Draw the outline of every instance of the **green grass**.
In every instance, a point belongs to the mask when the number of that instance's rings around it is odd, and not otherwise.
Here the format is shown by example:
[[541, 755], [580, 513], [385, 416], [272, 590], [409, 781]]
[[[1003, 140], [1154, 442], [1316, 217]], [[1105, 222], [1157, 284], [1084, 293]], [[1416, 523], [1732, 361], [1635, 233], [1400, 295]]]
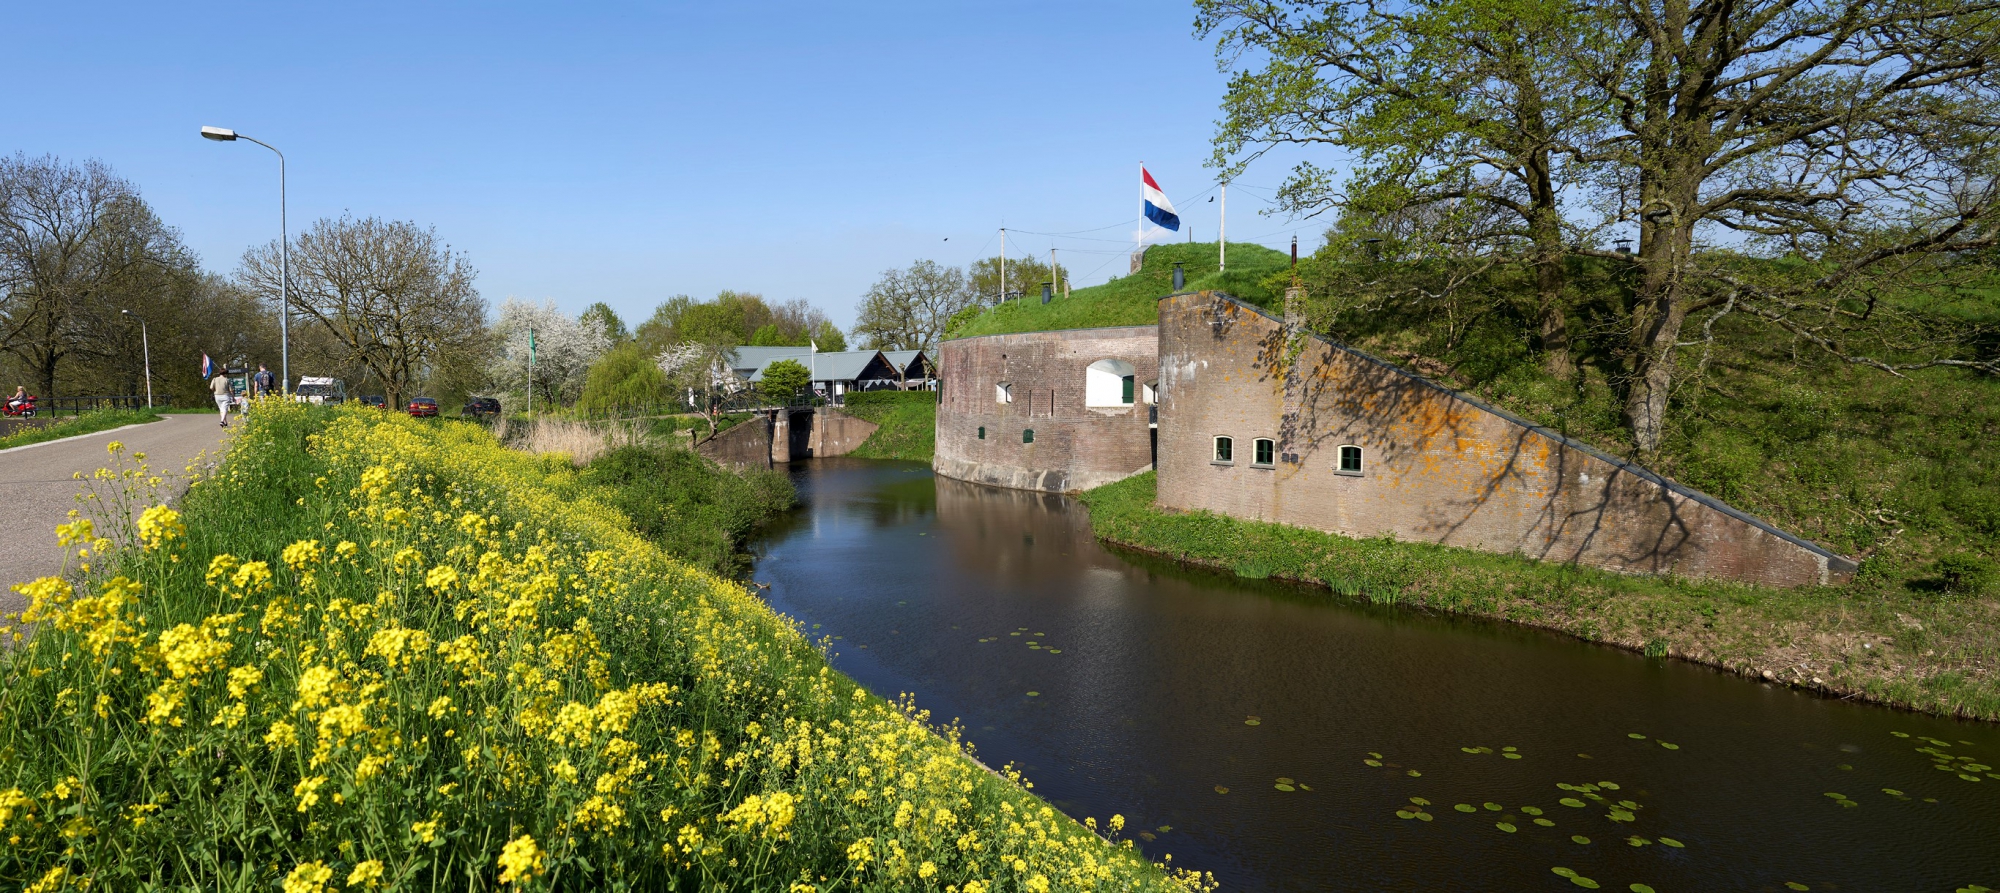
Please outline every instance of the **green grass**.
[[583, 470], [584, 482], [606, 488], [608, 502], [631, 519], [635, 531], [683, 560], [719, 573], [732, 574], [746, 568], [748, 560], [739, 547], [760, 524], [795, 505], [796, 495], [788, 477], [779, 471], [763, 470], [730, 471], [691, 451], [661, 446], [627, 446], [598, 457]]
[[1212, 243], [1162, 243], [1148, 247], [1140, 271], [1097, 286], [1074, 289], [1068, 297], [1058, 297], [1046, 306], [1039, 303], [1039, 294], [993, 307], [949, 335], [954, 338], [1006, 333], [1156, 324], [1158, 300], [1172, 292], [1171, 275], [1173, 263], [1182, 261], [1187, 290], [1219, 290], [1264, 307], [1282, 295], [1282, 287], [1272, 288], [1271, 280], [1284, 272], [1290, 260], [1285, 253], [1250, 243], [1229, 245], [1229, 270], [1217, 271], [1218, 244]]
[[929, 391], [880, 391], [849, 394], [843, 411], [881, 426], [849, 456], [860, 458], [893, 459], [928, 463], [933, 459], [936, 421], [936, 393]]
[[102, 431], [134, 424], [157, 421], [160, 417], [157, 412], [149, 410], [98, 410], [66, 418], [48, 426], [26, 429], [0, 438], [0, 450]]
[[1756, 676], [1768, 669], [1778, 681], [1943, 714], [2000, 720], [2000, 675], [1991, 658], [2000, 651], [2000, 598], [1865, 584], [1778, 590], [1750, 586], [1628, 576], [1516, 557], [1380, 538], [1360, 540], [1296, 527], [1236, 519], [1209, 512], [1169, 512], [1155, 506], [1156, 476], [1150, 472], [1082, 493], [1096, 535], [1115, 544], [1252, 578], [1278, 578], [1324, 586], [1340, 596], [1524, 623], [1649, 653], [1672, 655]]
[[[822, 647], [739, 586], [674, 558], [635, 534], [601, 488], [562, 459], [506, 451], [479, 425], [419, 422], [378, 412], [286, 406], [252, 414], [217, 473], [188, 490], [179, 516], [158, 508], [122, 537], [136, 546], [106, 559], [81, 530], [95, 574], [29, 586], [31, 636], [0, 658], [0, 888], [199, 889], [361, 889], [372, 876], [388, 889], [784, 890], [803, 877], [824, 892], [932, 888], [1168, 890], [1169, 878], [1131, 850], [1102, 840], [1026, 791], [1015, 772], [991, 773], [973, 761], [955, 733], [908, 704], [877, 699], [828, 667]], [[129, 466], [104, 485], [146, 490], [147, 473]]]

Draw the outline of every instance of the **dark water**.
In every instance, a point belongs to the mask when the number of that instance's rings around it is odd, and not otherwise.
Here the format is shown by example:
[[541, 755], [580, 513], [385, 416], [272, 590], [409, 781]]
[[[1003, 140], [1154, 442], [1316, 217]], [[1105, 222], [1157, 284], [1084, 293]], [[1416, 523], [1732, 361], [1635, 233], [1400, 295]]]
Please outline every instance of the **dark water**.
[[[1718, 673], [1505, 626], [1344, 603], [1322, 592], [1220, 576], [1108, 551], [1092, 541], [1084, 508], [1070, 499], [944, 481], [911, 464], [826, 460], [793, 466], [803, 505], [761, 542], [755, 575], [776, 607], [835, 640], [836, 666], [884, 697], [910, 691], [941, 719], [960, 718], [987, 763], [1018, 763], [1043, 795], [1074, 816], [1123, 814], [1149, 853], [1213, 872], [1228, 890], [1576, 890], [1558, 866], [1611, 890], [1706, 891], [1743, 890], [1949, 891], [1977, 883], [2000, 889], [2000, 768], [1961, 770], [2000, 765], [2000, 730], [1808, 696]], [[1628, 823], [1606, 818], [1618, 800], [1638, 805]], [[1951, 772], [1918, 747], [1951, 756]], [[1536, 826], [1530, 806], [1556, 826]]]

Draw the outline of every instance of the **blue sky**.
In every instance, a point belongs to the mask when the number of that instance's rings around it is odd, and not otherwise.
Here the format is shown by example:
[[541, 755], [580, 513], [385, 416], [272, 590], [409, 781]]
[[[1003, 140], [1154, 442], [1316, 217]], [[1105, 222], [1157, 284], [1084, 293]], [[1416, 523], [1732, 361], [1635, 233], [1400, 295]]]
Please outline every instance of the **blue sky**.
[[[276, 144], [289, 158], [291, 229], [346, 211], [430, 224], [480, 270], [480, 290], [494, 306], [507, 296], [553, 299], [572, 312], [601, 299], [635, 322], [672, 293], [708, 296], [725, 287], [814, 302], [845, 327], [859, 297], [882, 270], [927, 258], [956, 266], [996, 252], [998, 227], [1078, 236], [1010, 235], [1010, 253], [1058, 251], [1083, 285], [1122, 271], [1139, 210], [1138, 162], [1144, 160], [1201, 241], [1216, 235], [1209, 144], [1224, 84], [1211, 44], [1194, 38], [1189, 3], [1089, 3], [625, 6], [606, 4], [32, 4], [12, 11], [0, 72], [9, 87], [0, 151], [102, 159], [132, 181], [213, 270], [231, 272], [245, 248], [276, 236], [276, 158], [256, 145], [200, 140], [200, 125], [229, 127]], [[1317, 242], [1321, 225], [1254, 215], [1285, 168], [1267, 160], [1230, 189], [1231, 241]]]

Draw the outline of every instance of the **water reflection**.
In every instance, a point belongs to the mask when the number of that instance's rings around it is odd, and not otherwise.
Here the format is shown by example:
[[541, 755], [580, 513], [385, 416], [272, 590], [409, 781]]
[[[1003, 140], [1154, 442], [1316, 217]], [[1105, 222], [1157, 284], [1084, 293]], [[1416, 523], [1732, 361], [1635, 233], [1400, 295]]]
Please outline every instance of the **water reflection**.
[[1995, 729], [1831, 701], [1517, 628], [1334, 602], [1323, 593], [1184, 570], [1158, 560], [1110, 553], [1092, 541], [1083, 509], [1065, 498], [934, 480], [922, 466], [825, 460], [793, 466], [804, 506], [760, 542], [756, 574], [775, 606], [837, 639], [835, 665], [883, 696], [912, 691], [941, 717], [960, 717], [986, 760], [1022, 764], [1043, 794], [1074, 815], [1125, 814], [1149, 851], [1216, 872], [1230, 889], [1573, 889], [1557, 866], [1619, 891], [1640, 882], [1660, 891], [1742, 889], [1949, 890], [1975, 882], [2000, 887], [2000, 776], [1971, 783], [1935, 768], [1933, 737], [1964, 766], [2000, 763]]

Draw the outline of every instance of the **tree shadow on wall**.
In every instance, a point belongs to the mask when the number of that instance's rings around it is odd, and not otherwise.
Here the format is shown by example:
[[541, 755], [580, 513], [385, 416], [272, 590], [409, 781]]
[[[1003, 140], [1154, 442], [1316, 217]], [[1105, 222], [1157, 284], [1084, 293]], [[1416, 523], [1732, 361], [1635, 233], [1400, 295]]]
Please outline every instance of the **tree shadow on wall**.
[[[1594, 457], [1610, 465], [1612, 472], [1584, 485], [1577, 474], [1599, 465], [1581, 445], [1547, 429], [1509, 417], [1379, 359], [1314, 334], [1292, 331], [1280, 320], [1216, 295], [1200, 312], [1218, 343], [1246, 324], [1255, 328], [1254, 380], [1281, 393], [1284, 407], [1278, 428], [1281, 481], [1316, 460], [1336, 464], [1339, 445], [1372, 444], [1374, 465], [1399, 468], [1403, 474], [1458, 478], [1468, 485], [1464, 497], [1429, 500], [1419, 508], [1423, 519], [1408, 535], [1436, 543], [1512, 551], [1542, 560], [1576, 563], [1588, 556], [1590, 563], [1651, 572], [1666, 571], [1685, 558], [1692, 534], [1682, 503], [1658, 478], [1601, 453]], [[1469, 528], [1495, 513], [1510, 516], [1496, 525], [1482, 524], [1486, 532], [1507, 530], [1504, 542], [1474, 542]]]

